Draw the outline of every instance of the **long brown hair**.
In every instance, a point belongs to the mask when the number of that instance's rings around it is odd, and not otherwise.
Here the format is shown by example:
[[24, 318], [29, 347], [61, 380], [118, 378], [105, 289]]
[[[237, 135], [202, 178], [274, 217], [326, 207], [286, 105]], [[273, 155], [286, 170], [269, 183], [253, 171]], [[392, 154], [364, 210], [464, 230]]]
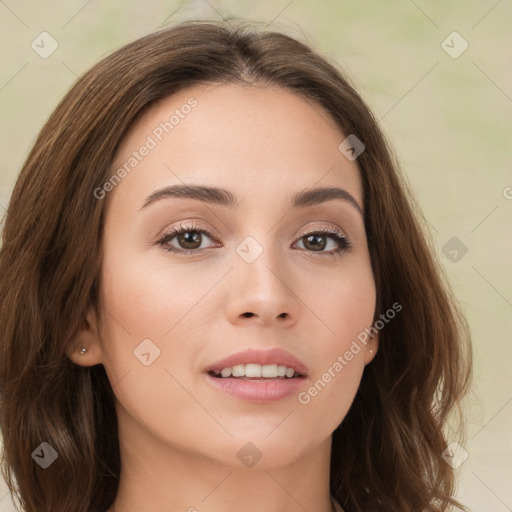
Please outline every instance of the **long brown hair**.
[[[355, 134], [366, 147], [357, 160], [364, 189], [365, 226], [377, 292], [376, 318], [397, 301], [404, 309], [380, 332], [379, 354], [366, 368], [357, 395], [344, 421], [333, 433], [330, 490], [346, 512], [446, 511], [453, 506], [465, 510], [455, 499], [455, 472], [442, 456], [449, 442], [444, 431], [452, 411], [458, 410], [471, 380], [471, 348], [467, 324], [444, 282], [445, 278], [416, 216], [414, 202], [372, 113], [342, 73], [307, 45], [279, 32], [254, 30], [245, 23], [198, 21], [185, 22], [141, 38], [106, 57], [78, 80], [44, 125], [21, 171], [7, 211], [0, 253], [0, 424], [4, 443], [2, 471], [10, 490], [26, 512], [104, 512], [114, 501], [119, 483], [120, 457], [114, 395], [103, 366], [82, 367], [71, 362], [67, 355], [76, 348], [76, 338], [90, 304], [100, 313], [99, 296], [105, 202], [93, 194], [112, 174], [113, 157], [127, 131], [149, 105], [187, 87], [199, 83], [258, 83], [282, 87], [319, 104], [346, 135]], [[59, 454], [56, 462], [46, 469], [35, 463], [33, 452], [45, 441]]]

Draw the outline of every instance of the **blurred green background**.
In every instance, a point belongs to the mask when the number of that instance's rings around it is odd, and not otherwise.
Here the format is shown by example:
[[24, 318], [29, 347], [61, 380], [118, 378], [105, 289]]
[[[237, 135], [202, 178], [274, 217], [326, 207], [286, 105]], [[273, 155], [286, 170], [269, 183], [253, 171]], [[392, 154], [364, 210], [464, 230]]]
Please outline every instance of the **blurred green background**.
[[[0, 0], [0, 151], [0, 215], [5, 210], [18, 173], [41, 126], [78, 76], [107, 54], [134, 39], [184, 19], [197, 18], [217, 19], [233, 15], [281, 30], [314, 46], [322, 54], [339, 64], [374, 111], [391, 142], [423, 213], [441, 262], [469, 320], [474, 342], [476, 387], [468, 402], [468, 459], [460, 466], [459, 498], [475, 512], [501, 512], [512, 510], [512, 351], [511, 346], [512, 280], [511, 263], [512, 161], [512, 1], [358, 1], [266, 0], [257, 2], [220, 0], [161, 1], [51, 0], [45, 2]], [[0, 512], [13, 510], [4, 484], [0, 480]], [[46, 31], [59, 45], [51, 55], [39, 55], [51, 49], [51, 38], [39, 34]], [[32, 49], [42, 38], [46, 38], [45, 51]]]

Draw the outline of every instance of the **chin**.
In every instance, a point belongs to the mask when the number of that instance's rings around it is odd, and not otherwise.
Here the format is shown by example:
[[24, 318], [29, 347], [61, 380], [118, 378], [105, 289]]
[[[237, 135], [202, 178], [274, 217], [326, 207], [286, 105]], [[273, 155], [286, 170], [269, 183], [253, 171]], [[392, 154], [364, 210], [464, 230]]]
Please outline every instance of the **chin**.
[[305, 443], [304, 434], [299, 432], [295, 435], [283, 431], [280, 435], [274, 432], [269, 435], [269, 431], [266, 429], [258, 433], [238, 435], [222, 444], [214, 454], [209, 451], [216, 462], [229, 465], [240, 469], [245, 466], [249, 469], [270, 470], [285, 467], [300, 459], [309, 450], [314, 448], [314, 443]]

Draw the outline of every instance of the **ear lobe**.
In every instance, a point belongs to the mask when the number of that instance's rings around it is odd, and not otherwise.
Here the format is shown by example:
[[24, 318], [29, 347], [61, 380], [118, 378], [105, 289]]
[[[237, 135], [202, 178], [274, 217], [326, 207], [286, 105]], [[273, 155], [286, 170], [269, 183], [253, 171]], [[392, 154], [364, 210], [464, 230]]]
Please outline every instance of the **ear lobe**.
[[377, 333], [368, 343], [366, 347], [365, 354], [365, 365], [369, 364], [375, 357], [378, 351], [379, 345], [379, 336]]
[[[99, 319], [94, 307], [92, 305], [89, 309], [80, 329], [76, 335], [75, 341], [72, 345], [71, 351], [67, 355], [73, 362], [81, 366], [93, 366], [97, 364], [101, 364], [103, 359], [99, 333]], [[81, 348], [87, 349], [82, 355]]]

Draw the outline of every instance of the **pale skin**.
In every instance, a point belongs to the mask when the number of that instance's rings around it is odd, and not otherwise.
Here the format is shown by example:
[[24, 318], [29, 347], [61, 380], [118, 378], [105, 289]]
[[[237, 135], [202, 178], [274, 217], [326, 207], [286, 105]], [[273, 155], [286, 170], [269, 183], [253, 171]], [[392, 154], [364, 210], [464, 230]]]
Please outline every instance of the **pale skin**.
[[[309, 188], [338, 187], [349, 193], [363, 210], [363, 190], [356, 161], [349, 161], [337, 148], [345, 136], [319, 106], [281, 88], [237, 85], [198, 85], [177, 93], [152, 106], [133, 126], [117, 153], [112, 172], [121, 167], [171, 113], [193, 97], [198, 103], [173, 129], [159, 142], [103, 200], [108, 202], [104, 236], [101, 290], [104, 310], [102, 323], [91, 308], [78, 345], [87, 347], [86, 355], [70, 354], [72, 361], [83, 366], [103, 364], [115, 392], [122, 466], [118, 496], [108, 512], [170, 511], [247, 512], [331, 511], [329, 476], [331, 436], [348, 412], [366, 366], [377, 353], [378, 337], [373, 338], [308, 404], [300, 404], [296, 395], [270, 404], [251, 403], [216, 390], [205, 380], [205, 367], [245, 348], [283, 348], [304, 362], [310, 370], [303, 389], [309, 389], [373, 322], [376, 294], [362, 214], [349, 200], [336, 199], [312, 206], [290, 209], [292, 195]], [[160, 188], [187, 183], [226, 188], [241, 202], [237, 210], [188, 198], [165, 197], [143, 208], [146, 198]], [[158, 241], [168, 230], [181, 224], [207, 231], [194, 255], [168, 252]], [[323, 247], [307, 245], [306, 232], [336, 228], [350, 240], [351, 248], [337, 256], [328, 255], [341, 246], [335, 237], [326, 234]], [[248, 264], [235, 250], [249, 236], [264, 250], [254, 262]], [[160, 350], [160, 355], [147, 367], [133, 352], [147, 338]], [[250, 441], [262, 455], [251, 469], [242, 464], [236, 453]], [[166, 246], [186, 250], [176, 235]]]

